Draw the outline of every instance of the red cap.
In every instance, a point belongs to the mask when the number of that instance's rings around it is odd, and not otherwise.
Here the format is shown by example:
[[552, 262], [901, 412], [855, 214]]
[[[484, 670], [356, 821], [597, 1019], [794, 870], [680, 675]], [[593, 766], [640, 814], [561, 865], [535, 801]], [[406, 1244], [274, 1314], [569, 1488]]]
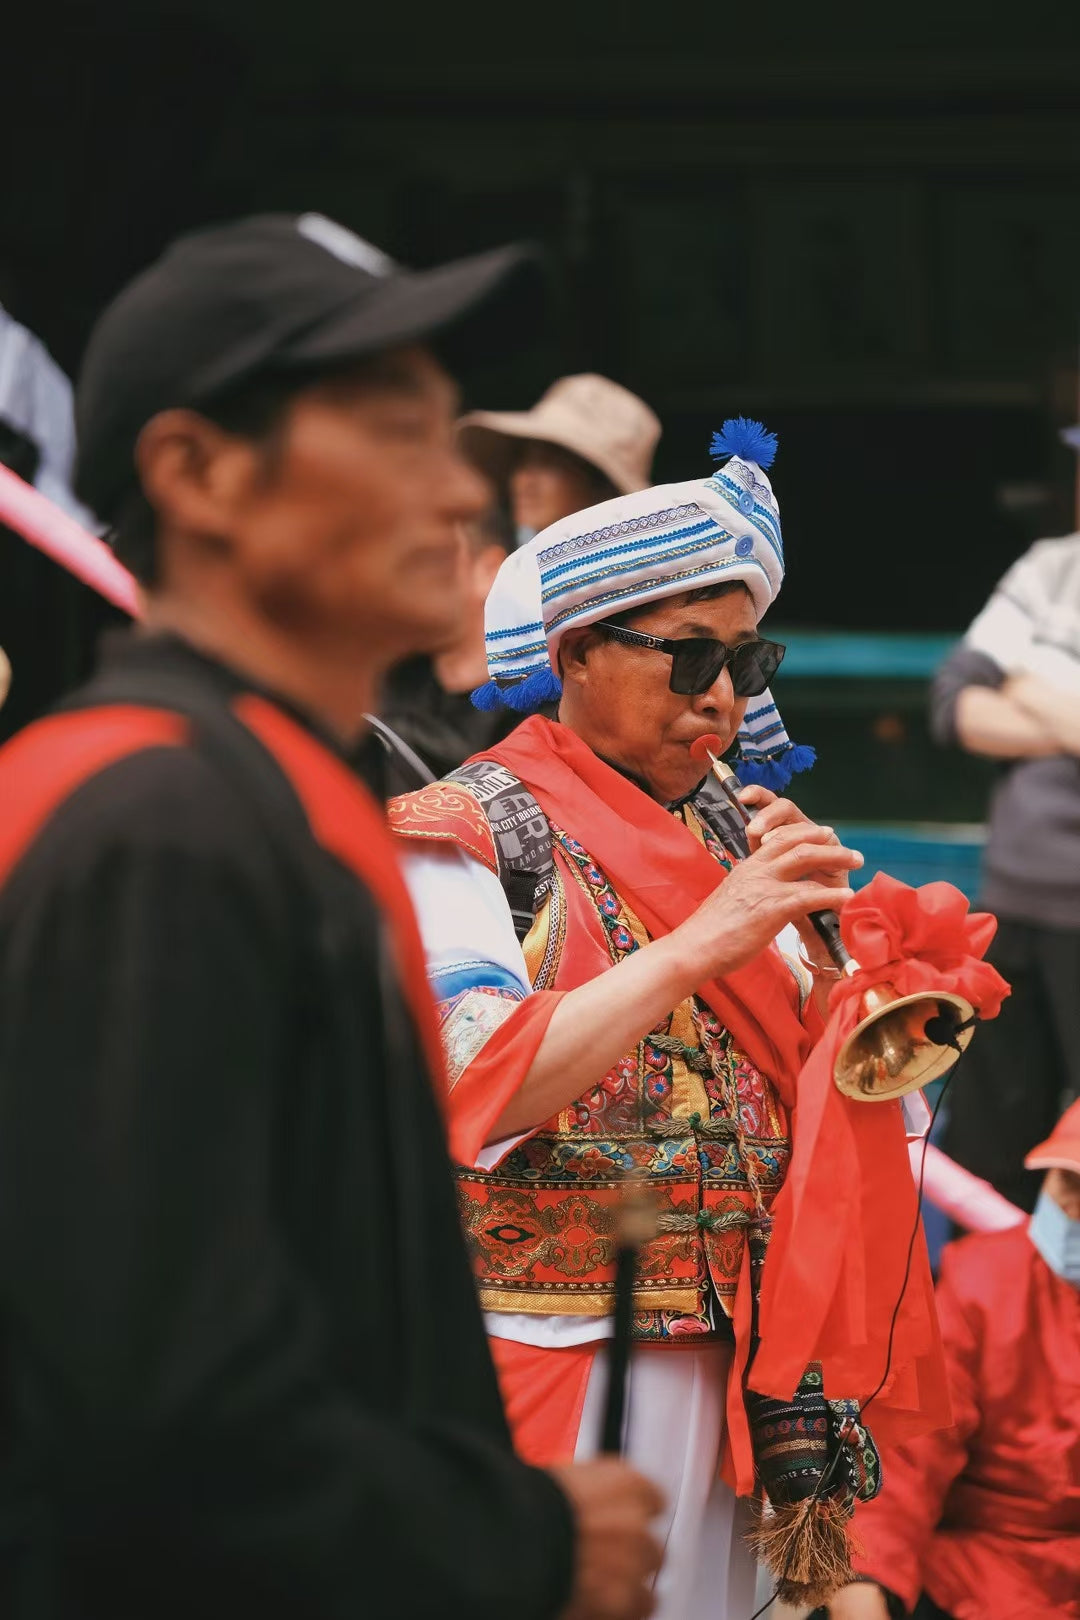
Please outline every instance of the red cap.
[[1033, 1149], [1025, 1159], [1026, 1167], [1034, 1170], [1041, 1169], [1062, 1168], [1080, 1174], [1080, 1100], [1076, 1100], [1064, 1113], [1048, 1139]]

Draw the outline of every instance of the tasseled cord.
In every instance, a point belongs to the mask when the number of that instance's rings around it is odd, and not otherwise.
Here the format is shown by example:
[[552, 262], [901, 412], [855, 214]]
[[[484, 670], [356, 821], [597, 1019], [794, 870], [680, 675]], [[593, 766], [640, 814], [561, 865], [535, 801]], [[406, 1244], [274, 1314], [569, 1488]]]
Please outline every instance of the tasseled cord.
[[760, 784], [777, 793], [783, 793], [788, 786], [793, 775], [811, 768], [816, 760], [816, 749], [807, 745], [793, 745], [780, 755], [769, 759], [753, 759], [740, 756], [736, 762], [739, 779], [745, 786]]
[[824, 1605], [840, 1588], [856, 1579], [851, 1564], [851, 1552], [862, 1550], [854, 1545], [850, 1534], [851, 1505], [834, 1496], [822, 1496], [776, 1507], [767, 1502], [755, 1505], [755, 1524], [746, 1537], [751, 1548], [777, 1581], [776, 1596], [784, 1604], [797, 1609], [813, 1609]]
[[471, 695], [471, 703], [479, 710], [489, 711], [504, 707], [523, 713], [535, 711], [545, 703], [557, 701], [562, 691], [561, 682], [548, 665], [512, 685], [501, 685], [491, 680], [476, 688]]

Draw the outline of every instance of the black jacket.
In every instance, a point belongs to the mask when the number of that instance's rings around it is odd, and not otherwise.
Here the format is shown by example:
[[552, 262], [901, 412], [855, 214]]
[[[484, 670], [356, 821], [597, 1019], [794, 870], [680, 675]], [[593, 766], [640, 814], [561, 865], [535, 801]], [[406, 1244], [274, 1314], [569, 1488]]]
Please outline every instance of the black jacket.
[[473, 706], [468, 692], [449, 693], [439, 684], [430, 658], [420, 655], [397, 666], [387, 680], [379, 709], [380, 716], [419, 756], [436, 778], [441, 778], [474, 754], [479, 754], [498, 743], [521, 722], [522, 716], [510, 709], [480, 710]]
[[[0, 1279], [3, 1427], [0, 1455], [0, 1612], [6, 1620], [227, 1620], [379, 1616], [541, 1620], [561, 1608], [571, 1583], [572, 1533], [567, 1504], [548, 1477], [516, 1462], [511, 1451], [458, 1224], [440, 1116], [397, 988], [380, 984], [379, 913], [365, 888], [302, 830], [319, 943], [313, 953], [263, 817], [203, 748], [149, 749], [98, 771], [48, 818], [0, 891]], [[161, 674], [222, 709], [242, 684], [176, 641], [127, 641], [114, 655], [107, 692], [141, 702]]]

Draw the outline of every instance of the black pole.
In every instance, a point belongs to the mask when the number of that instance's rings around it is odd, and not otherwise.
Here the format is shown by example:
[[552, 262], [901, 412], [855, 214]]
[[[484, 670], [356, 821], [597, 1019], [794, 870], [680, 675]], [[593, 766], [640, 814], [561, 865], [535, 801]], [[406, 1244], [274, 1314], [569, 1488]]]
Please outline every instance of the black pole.
[[637, 1243], [622, 1241], [617, 1251], [615, 1277], [615, 1299], [612, 1337], [609, 1344], [608, 1381], [600, 1448], [603, 1453], [622, 1455], [627, 1383], [630, 1362], [634, 1288], [636, 1280], [638, 1248]]
[[621, 1456], [626, 1415], [626, 1396], [632, 1346], [634, 1299], [641, 1246], [656, 1236], [658, 1219], [655, 1201], [646, 1184], [635, 1182], [629, 1186], [619, 1211], [615, 1263], [613, 1331], [609, 1344], [608, 1385], [601, 1435], [601, 1452]]

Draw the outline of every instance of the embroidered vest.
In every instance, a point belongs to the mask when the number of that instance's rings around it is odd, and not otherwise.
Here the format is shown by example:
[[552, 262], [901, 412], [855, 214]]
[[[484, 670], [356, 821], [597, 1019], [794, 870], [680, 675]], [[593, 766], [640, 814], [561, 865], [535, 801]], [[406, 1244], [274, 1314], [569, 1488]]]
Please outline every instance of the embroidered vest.
[[[616, 1220], [626, 1176], [648, 1179], [659, 1211], [658, 1235], [640, 1252], [635, 1336], [660, 1340], [711, 1332], [719, 1313], [731, 1316], [746, 1242], [755, 1273], [763, 1262], [771, 1206], [790, 1158], [786, 1114], [771, 1084], [750, 1065], [706, 1003], [689, 997], [618, 1062], [602, 1081], [518, 1145], [492, 1171], [457, 1167], [460, 1208], [484, 1309], [528, 1314], [607, 1315], [612, 1310]], [[390, 826], [398, 836], [453, 839], [501, 877], [516, 859], [514, 840], [524, 829], [524, 869], [538, 874], [536, 913], [522, 944], [533, 989], [569, 989], [586, 982], [648, 942], [647, 934], [580, 841], [543, 816], [530, 793], [506, 771], [487, 762], [391, 803]], [[675, 812], [725, 869], [731, 861], [701, 808], [688, 803]], [[794, 967], [798, 995], [807, 990]]]

